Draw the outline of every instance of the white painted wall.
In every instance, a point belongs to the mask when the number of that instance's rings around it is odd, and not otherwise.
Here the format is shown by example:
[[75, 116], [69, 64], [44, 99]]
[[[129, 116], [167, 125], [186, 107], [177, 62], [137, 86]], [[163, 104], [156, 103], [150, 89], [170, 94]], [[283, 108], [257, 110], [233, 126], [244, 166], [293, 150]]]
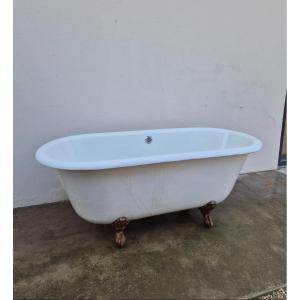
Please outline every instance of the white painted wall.
[[77, 133], [159, 128], [198, 126], [220, 127], [244, 131], [260, 138], [264, 144], [263, 151], [248, 158], [243, 172], [274, 169], [277, 165], [282, 117], [286, 87], [286, 5], [284, 0], [78, 0], [14, 0], [14, 15], [14, 173], [15, 207], [62, 200], [66, 197], [56, 177], [55, 172], [40, 165], [34, 159], [34, 151], [42, 144], [54, 138]]

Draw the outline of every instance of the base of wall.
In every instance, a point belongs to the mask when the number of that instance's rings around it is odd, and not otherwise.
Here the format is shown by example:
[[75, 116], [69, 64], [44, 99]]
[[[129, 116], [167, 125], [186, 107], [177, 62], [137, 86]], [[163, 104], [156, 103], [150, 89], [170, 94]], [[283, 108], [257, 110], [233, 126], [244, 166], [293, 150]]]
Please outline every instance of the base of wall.
[[27, 197], [23, 197], [20, 195], [14, 195], [14, 208], [25, 207], [43, 204], [50, 203], [59, 202], [68, 200], [68, 197], [62, 187], [58, 187], [49, 191], [49, 192], [43, 195], [39, 195], [33, 196], [29, 198]]

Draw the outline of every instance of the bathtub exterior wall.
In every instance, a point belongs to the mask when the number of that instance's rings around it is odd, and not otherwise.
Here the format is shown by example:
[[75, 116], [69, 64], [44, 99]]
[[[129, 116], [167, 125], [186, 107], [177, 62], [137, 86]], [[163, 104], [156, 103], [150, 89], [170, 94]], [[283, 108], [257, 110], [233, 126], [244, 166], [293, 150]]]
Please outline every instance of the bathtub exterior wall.
[[167, 163], [93, 171], [76, 171], [58, 170], [59, 176], [64, 187], [67, 192], [72, 205], [78, 215], [88, 221], [96, 223], [110, 223], [123, 216], [131, 220], [170, 212], [199, 207], [211, 201], [221, 202], [228, 196], [237, 178], [241, 168], [246, 158], [246, 155], [233, 156]]
[[264, 147], [261, 152], [249, 156], [242, 171], [246, 172], [275, 169], [277, 164], [286, 85], [286, 51], [285, 47], [286, 13], [286, 4], [284, 0], [247, 1], [231, 0], [167, 0], [163, 1], [149, 0], [112, 1], [28, 0], [14, 0], [14, 207], [64, 200], [68, 198], [54, 172], [38, 164], [33, 157], [36, 150], [43, 143], [58, 137], [81, 133], [180, 127], [215, 127], [239, 130], [253, 135], [262, 140]]

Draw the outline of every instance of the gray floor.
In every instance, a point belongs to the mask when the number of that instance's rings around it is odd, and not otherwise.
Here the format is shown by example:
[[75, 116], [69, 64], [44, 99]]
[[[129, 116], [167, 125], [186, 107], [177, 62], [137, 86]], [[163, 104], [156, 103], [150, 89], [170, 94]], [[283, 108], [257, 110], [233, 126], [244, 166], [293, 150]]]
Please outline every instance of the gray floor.
[[286, 166], [285, 166], [278, 168], [278, 170], [277, 171], [282, 173], [283, 174], [287, 175], [287, 170]]
[[275, 171], [241, 175], [229, 198], [212, 211], [215, 227], [209, 230], [203, 227], [200, 213], [197, 209], [164, 215], [131, 222], [127, 230], [127, 246], [123, 249], [116, 249], [112, 241], [113, 233], [111, 226], [103, 226], [87, 223], [76, 215], [68, 202], [17, 209], [14, 212], [14, 299], [107, 299], [111, 298], [162, 299], [230, 299], [251, 298], [285, 285], [286, 281], [286, 176]]

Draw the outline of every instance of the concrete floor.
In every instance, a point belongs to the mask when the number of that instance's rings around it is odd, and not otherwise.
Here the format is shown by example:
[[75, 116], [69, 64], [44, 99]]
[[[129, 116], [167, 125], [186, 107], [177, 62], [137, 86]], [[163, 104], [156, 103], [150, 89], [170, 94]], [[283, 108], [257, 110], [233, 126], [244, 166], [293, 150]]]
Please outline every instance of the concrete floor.
[[287, 299], [287, 295], [286, 288], [283, 288], [276, 290], [266, 294], [260, 296], [252, 300], [285, 300]]
[[283, 174], [287, 175], [287, 167], [285, 166], [281, 167], [279, 167], [277, 171], [282, 173]]
[[164, 215], [131, 222], [127, 230], [127, 247], [118, 250], [112, 242], [113, 234], [111, 226], [96, 225], [88, 223], [78, 217], [68, 202], [22, 208], [14, 210], [14, 299], [107, 299], [111, 298], [144, 299], [249, 299], [286, 285], [286, 176], [275, 171], [241, 175], [230, 196], [212, 212], [215, 227], [211, 229], [203, 228], [201, 214], [197, 209]]

